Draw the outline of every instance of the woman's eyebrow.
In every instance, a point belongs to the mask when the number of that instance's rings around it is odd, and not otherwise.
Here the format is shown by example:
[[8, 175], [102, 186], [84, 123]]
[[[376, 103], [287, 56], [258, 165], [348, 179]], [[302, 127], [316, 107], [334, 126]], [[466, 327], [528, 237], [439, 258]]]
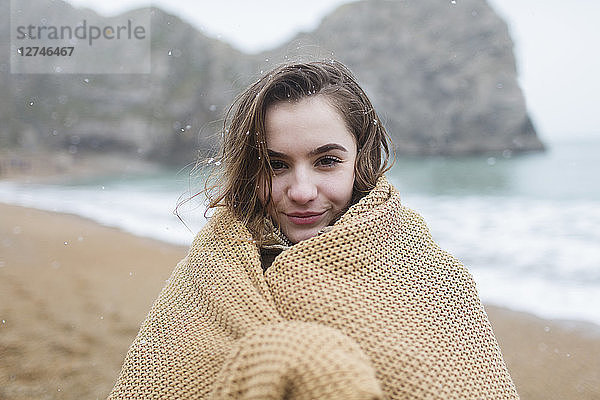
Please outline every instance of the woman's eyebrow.
[[347, 149], [343, 146], [339, 144], [334, 143], [330, 143], [321, 146], [309, 152], [309, 156], [313, 156], [327, 152], [333, 150], [339, 150], [344, 152], [348, 152]]
[[[339, 150], [343, 152], [348, 152], [348, 150], [343, 146], [339, 144], [334, 143], [330, 143], [318, 147], [318, 148], [311, 150], [307, 155], [311, 157], [320, 154], [325, 153], [332, 150]], [[269, 157], [280, 158], [287, 158], [286, 154], [269, 149], [267, 150]]]
[[283, 153], [282, 153], [268, 149], [267, 148], [267, 152], [270, 158], [286, 158], [287, 156]]

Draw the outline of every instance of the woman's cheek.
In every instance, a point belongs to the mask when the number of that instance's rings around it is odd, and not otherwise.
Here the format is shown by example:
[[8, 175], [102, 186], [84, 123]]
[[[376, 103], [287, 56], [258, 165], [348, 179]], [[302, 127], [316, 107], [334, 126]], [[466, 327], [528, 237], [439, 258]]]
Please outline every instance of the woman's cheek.
[[284, 202], [283, 197], [284, 184], [280, 177], [275, 176], [272, 178], [271, 197], [271, 201], [268, 207], [267, 212], [275, 223], [281, 223], [280, 217], [279, 212], [280, 214]]

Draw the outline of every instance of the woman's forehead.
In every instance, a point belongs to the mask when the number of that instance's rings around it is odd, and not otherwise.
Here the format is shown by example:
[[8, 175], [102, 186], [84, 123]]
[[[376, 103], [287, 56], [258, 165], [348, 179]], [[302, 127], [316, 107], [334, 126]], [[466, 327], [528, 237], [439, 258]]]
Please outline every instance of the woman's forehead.
[[309, 147], [314, 148], [330, 143], [350, 144], [354, 143], [354, 136], [349, 132], [341, 115], [323, 96], [307, 97], [297, 102], [281, 102], [273, 105], [267, 109], [265, 124], [267, 145], [271, 150], [285, 149], [290, 150], [297, 147], [305, 148]]
[[313, 130], [326, 132], [329, 129], [341, 129], [346, 130], [344, 119], [336, 109], [322, 96], [316, 96], [312, 97], [307, 97], [295, 102], [279, 102], [272, 105], [268, 108], [265, 117], [265, 128], [267, 137], [285, 132]]

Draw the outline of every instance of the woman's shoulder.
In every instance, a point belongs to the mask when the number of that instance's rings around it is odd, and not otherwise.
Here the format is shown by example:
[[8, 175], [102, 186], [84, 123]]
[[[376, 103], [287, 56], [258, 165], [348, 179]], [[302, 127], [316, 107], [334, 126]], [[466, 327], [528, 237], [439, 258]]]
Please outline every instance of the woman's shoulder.
[[219, 207], [209, 216], [206, 223], [196, 235], [190, 248], [190, 253], [196, 253], [201, 250], [212, 249], [218, 248], [223, 249], [229, 246], [246, 245], [250, 244], [255, 246], [252, 235], [246, 227], [231, 211], [224, 207]]

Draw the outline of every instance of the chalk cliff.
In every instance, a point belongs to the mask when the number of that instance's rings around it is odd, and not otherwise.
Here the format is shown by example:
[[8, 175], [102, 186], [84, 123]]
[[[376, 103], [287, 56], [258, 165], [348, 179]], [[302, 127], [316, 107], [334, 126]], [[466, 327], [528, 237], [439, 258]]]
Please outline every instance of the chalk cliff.
[[[10, 74], [9, 43], [4, 38], [0, 43], [0, 147], [35, 150], [67, 150], [73, 153], [100, 152], [119, 152], [142, 158], [182, 164], [194, 160], [197, 150], [216, 146], [224, 111], [239, 91], [266, 70], [283, 61], [294, 59], [337, 58], [351, 68], [372, 99], [400, 154], [442, 154], [455, 155], [509, 150], [514, 152], [544, 149], [528, 116], [524, 98], [518, 83], [512, 42], [506, 25], [484, 0], [462, 0], [455, 3], [432, 0], [370, 0], [345, 4], [324, 18], [315, 31], [303, 33], [278, 48], [259, 54], [244, 54], [224, 42], [208, 37], [184, 21], [155, 8], [131, 11], [151, 13], [152, 66], [150, 74], [99, 74]], [[37, 2], [40, 14], [56, 12], [79, 14], [94, 12], [75, 8], [58, 0], [31, 0]], [[0, 37], [10, 39], [9, 0], [1, 0], [2, 21]]]

